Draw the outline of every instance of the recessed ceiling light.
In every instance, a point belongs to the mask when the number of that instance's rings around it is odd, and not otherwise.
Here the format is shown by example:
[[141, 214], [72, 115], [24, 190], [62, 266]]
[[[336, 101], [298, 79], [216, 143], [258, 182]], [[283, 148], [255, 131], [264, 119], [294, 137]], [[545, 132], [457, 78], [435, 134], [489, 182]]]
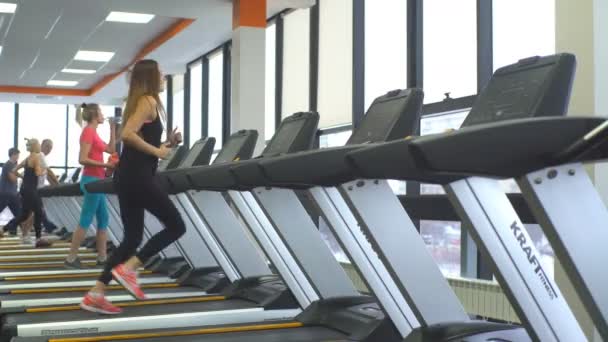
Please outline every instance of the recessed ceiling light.
[[15, 13], [17, 6], [17, 4], [15, 3], [10, 3], [0, 2], [0, 13]]
[[151, 14], [145, 14], [125, 12], [120, 12], [112, 11], [108, 16], [105, 21], [115, 22], [136, 23], [141, 24], [145, 24], [150, 22], [155, 16]]
[[103, 62], [107, 62], [112, 59], [115, 53], [113, 52], [93, 51], [83, 50], [79, 50], [74, 58], [76, 60], [86, 61]]
[[93, 74], [97, 71], [96, 70], [88, 69], [71, 69], [67, 68], [62, 70], [63, 73], [83, 74]]
[[78, 81], [72, 81], [54, 80], [49, 80], [46, 85], [53, 86], [72, 87], [77, 85], [78, 83]]

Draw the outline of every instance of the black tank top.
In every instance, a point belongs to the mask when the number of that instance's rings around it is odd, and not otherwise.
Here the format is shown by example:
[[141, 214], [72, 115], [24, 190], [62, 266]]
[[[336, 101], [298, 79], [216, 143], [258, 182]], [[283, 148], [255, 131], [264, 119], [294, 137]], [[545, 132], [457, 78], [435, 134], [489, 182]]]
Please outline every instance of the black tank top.
[[[158, 166], [158, 158], [152, 155], [143, 152], [127, 145], [123, 145], [122, 153], [121, 154], [117, 173], [122, 177], [133, 179], [148, 175], [154, 175]], [[159, 111], [157, 107], [157, 115], [155, 120], [144, 123], [139, 132], [144, 141], [156, 147], [160, 147], [163, 128]]]
[[21, 186], [21, 190], [22, 192], [27, 191], [34, 191], [37, 189], [38, 181], [38, 176], [36, 175], [35, 168], [29, 166], [28, 164], [29, 158], [25, 161], [24, 170], [23, 180]]

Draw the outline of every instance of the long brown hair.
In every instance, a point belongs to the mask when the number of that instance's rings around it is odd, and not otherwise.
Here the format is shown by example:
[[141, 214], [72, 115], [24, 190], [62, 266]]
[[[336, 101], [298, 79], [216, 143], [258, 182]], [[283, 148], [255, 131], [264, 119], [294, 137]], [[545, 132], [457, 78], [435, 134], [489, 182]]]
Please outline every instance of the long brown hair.
[[161, 89], [161, 74], [158, 63], [154, 60], [148, 59], [137, 61], [129, 75], [130, 79], [129, 83], [130, 83], [128, 96], [122, 119], [124, 125], [135, 111], [139, 100], [143, 96], [152, 96], [156, 101], [162, 121], [165, 121], [165, 111], [159, 96]]

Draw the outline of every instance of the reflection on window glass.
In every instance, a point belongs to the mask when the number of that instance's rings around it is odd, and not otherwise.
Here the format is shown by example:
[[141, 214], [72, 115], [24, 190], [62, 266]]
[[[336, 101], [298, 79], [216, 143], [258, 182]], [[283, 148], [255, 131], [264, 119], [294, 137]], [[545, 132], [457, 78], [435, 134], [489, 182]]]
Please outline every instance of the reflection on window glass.
[[173, 125], [172, 129], [177, 128], [179, 132], [183, 132], [184, 126], [184, 75], [173, 75], [173, 119], [172, 123]]
[[352, 134], [351, 130], [344, 131], [335, 133], [321, 135], [319, 139], [319, 148], [324, 148], [333, 147], [344, 146]]
[[282, 116], [284, 118], [294, 113], [309, 110], [309, 85], [310, 63], [310, 9], [300, 9], [285, 15], [284, 20], [283, 55]]
[[543, 267], [547, 272], [549, 277], [552, 278], [554, 277], [554, 270], [555, 256], [554, 252], [541, 227], [537, 224], [526, 224], [525, 227], [528, 233], [533, 241], [536, 248], [540, 255], [540, 261]]
[[8, 150], [14, 146], [14, 103], [0, 102], [0, 123], [1, 121], [0, 130], [0, 163], [4, 163], [8, 158]]
[[401, 0], [384, 0], [382, 1], [365, 1], [365, 108], [369, 108], [374, 99], [385, 94], [390, 90], [407, 88], [407, 1]]
[[223, 143], [222, 139], [223, 129], [223, 58], [223, 52], [221, 51], [209, 56], [209, 114], [209, 136], [216, 139], [215, 149], [221, 148]]
[[21, 103], [19, 107], [19, 149], [24, 152], [22, 158], [27, 155], [25, 138], [37, 138], [41, 143], [43, 139], [51, 139], [53, 142], [53, 150], [46, 158], [48, 166], [65, 167], [66, 147], [66, 105], [56, 104], [43, 104]]
[[276, 86], [276, 28], [276, 24], [272, 24], [266, 28], [266, 52], [265, 75], [265, 140], [270, 140], [275, 132], [275, 108]]
[[461, 226], [460, 222], [444, 221], [436, 221], [420, 220], [420, 233], [425, 243], [433, 258], [445, 276], [460, 276], [461, 272], [460, 268], [461, 234]]
[[533, 1], [521, 0], [493, 0], [493, 19], [494, 69], [514, 63], [523, 58], [538, 55], [549, 55], [555, 53], [555, 0], [537, 0]]
[[429, 103], [442, 101], [445, 97], [444, 93], [450, 93], [450, 97], [454, 98], [477, 94], [477, 51], [476, 0], [434, 0], [432, 1], [424, 1], [423, 18], [423, 42], [424, 60], [423, 67], [425, 99], [425, 103]]
[[190, 96], [189, 111], [190, 119], [189, 140], [191, 146], [202, 137], [202, 63], [198, 63], [190, 68]]

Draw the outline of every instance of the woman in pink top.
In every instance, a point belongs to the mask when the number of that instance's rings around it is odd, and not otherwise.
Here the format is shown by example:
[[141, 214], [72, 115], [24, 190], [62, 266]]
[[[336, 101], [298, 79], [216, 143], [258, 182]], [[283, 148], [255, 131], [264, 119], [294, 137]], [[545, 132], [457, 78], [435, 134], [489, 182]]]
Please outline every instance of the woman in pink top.
[[72, 237], [70, 253], [65, 261], [65, 267], [75, 269], [82, 268], [78, 255], [78, 251], [86, 235], [86, 231], [91, 225], [95, 216], [97, 225], [96, 247], [98, 255], [97, 266], [105, 265], [106, 257], [107, 228], [109, 221], [109, 216], [104, 193], [88, 193], [84, 185], [105, 178], [105, 168], [114, 168], [113, 164], [104, 163], [103, 153], [115, 153], [115, 123], [111, 120], [110, 125], [111, 132], [109, 144], [105, 143], [97, 134], [97, 127], [104, 122], [104, 117], [99, 104], [82, 104], [77, 112], [77, 122], [82, 126], [86, 122], [80, 137], [80, 148], [79, 161], [83, 168], [80, 184], [80, 188], [84, 195], [79, 224]]

